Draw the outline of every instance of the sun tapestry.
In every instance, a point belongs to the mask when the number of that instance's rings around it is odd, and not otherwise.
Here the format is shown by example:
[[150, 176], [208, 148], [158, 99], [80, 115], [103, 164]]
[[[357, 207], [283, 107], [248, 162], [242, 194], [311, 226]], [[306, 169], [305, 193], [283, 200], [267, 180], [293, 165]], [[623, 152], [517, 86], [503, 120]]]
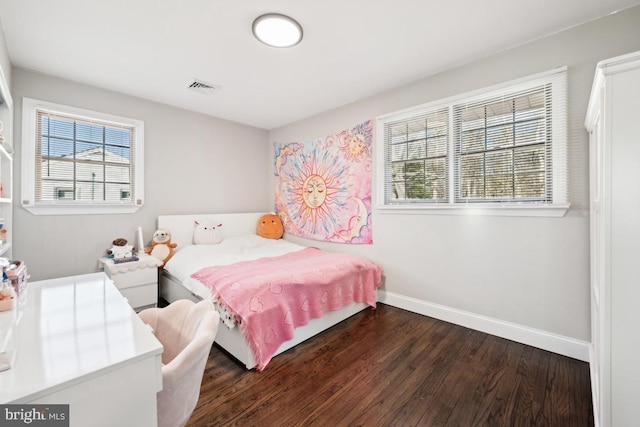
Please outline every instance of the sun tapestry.
[[275, 203], [276, 211], [284, 223], [286, 232], [304, 238], [333, 242], [367, 244], [372, 244], [371, 209], [372, 141], [372, 121], [369, 120], [351, 129], [320, 139], [305, 142], [275, 143]]

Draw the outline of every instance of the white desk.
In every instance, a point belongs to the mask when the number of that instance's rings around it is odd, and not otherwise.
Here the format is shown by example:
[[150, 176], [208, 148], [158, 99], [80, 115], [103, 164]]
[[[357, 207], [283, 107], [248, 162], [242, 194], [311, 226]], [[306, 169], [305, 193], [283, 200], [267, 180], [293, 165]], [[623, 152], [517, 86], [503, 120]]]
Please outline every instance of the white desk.
[[162, 346], [148, 326], [143, 323], [103, 272], [85, 275], [28, 283], [23, 308], [0, 313], [0, 345], [15, 351], [15, 361], [12, 368], [0, 373], [0, 403], [70, 404], [70, 426], [157, 426], [157, 393], [162, 387], [161, 364]]

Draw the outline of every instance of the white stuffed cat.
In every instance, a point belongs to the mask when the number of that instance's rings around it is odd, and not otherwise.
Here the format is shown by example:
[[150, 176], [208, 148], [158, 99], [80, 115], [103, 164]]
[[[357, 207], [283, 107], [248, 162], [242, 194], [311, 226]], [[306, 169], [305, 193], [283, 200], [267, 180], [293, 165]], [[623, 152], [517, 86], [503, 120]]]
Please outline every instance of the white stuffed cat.
[[194, 244], [199, 245], [204, 245], [219, 244], [222, 240], [223, 237], [221, 228], [223, 224], [218, 224], [216, 225], [211, 223], [203, 222], [202, 223], [196, 220], [195, 223], [195, 227], [193, 237]]

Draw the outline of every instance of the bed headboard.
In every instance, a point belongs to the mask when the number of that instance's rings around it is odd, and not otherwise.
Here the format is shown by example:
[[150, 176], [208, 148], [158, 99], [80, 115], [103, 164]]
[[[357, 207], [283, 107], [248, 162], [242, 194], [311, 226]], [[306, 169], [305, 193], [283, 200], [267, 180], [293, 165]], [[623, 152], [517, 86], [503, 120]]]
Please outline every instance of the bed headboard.
[[193, 233], [196, 220], [202, 222], [210, 222], [216, 224], [222, 224], [223, 236], [231, 236], [251, 234], [255, 234], [258, 219], [267, 212], [262, 212], [258, 213], [240, 213], [206, 214], [172, 215], [164, 215], [158, 216], [157, 223], [158, 228], [166, 229], [171, 232], [173, 243], [177, 243], [177, 250], [193, 244]]

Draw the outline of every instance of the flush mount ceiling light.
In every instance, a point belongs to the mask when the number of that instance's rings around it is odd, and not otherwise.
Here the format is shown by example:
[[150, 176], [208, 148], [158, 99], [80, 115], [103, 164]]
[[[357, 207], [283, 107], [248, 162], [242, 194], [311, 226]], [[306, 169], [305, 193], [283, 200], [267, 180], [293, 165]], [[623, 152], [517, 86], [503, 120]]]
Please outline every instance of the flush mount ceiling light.
[[269, 13], [260, 16], [253, 21], [252, 29], [254, 36], [263, 43], [269, 46], [282, 48], [295, 46], [302, 40], [303, 32], [302, 28], [298, 22], [291, 18], [285, 15], [273, 13]]

